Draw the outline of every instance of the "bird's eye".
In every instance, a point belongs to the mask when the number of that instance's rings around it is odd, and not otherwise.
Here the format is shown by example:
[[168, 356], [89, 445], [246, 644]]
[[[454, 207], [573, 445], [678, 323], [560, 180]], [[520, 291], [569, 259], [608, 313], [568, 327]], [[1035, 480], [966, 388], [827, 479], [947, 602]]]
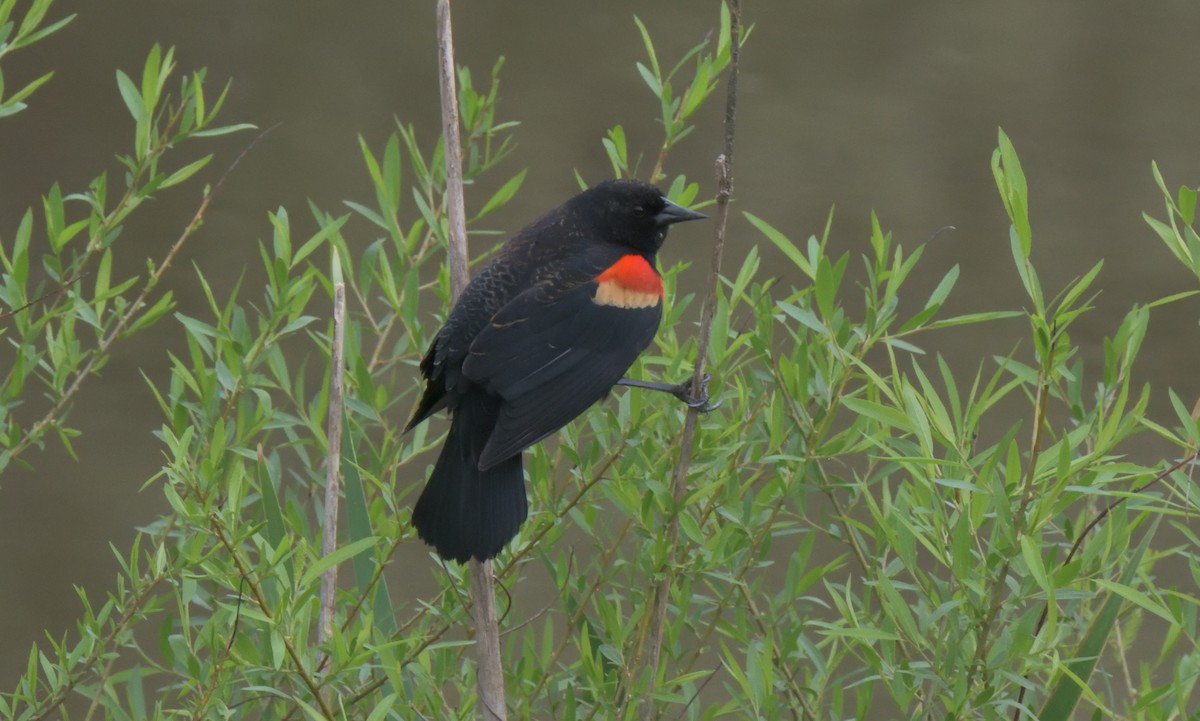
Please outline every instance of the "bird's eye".
[[633, 211], [638, 215], [644, 215], [646, 212], [646, 206], [638, 204], [633, 207]]

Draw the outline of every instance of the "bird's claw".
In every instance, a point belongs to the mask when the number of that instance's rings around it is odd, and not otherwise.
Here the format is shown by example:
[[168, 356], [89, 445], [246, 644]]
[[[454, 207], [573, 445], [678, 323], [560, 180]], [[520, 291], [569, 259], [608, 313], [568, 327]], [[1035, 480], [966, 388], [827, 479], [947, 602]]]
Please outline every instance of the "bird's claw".
[[699, 395], [692, 395], [692, 381], [685, 381], [672, 387], [671, 393], [689, 408], [694, 409], [706, 414], [720, 407], [722, 402], [710, 403], [708, 384], [711, 379], [711, 374], [705, 373], [700, 383]]

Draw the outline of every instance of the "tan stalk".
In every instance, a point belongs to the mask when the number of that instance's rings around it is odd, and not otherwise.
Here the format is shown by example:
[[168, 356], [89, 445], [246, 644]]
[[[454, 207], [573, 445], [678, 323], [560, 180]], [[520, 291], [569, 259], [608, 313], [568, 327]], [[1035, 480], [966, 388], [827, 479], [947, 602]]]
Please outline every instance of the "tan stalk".
[[[724, 152], [716, 159], [717, 187], [714, 239], [711, 266], [701, 320], [692, 388], [693, 395], [699, 395], [704, 385], [705, 363], [711, 338], [711, 327], [715, 312], [728, 215], [728, 205], [733, 192], [732, 172], [735, 131], [738, 72], [740, 49], [741, 8], [740, 0], [730, 0], [731, 21], [730, 33], [731, 51], [724, 123]], [[674, 574], [673, 561], [674, 554], [669, 552], [667, 565], [662, 570], [662, 579], [654, 591], [649, 641], [648, 659], [645, 666], [650, 674], [640, 712], [641, 719], [651, 719], [655, 713], [651, 698], [657, 676], [671, 586]], [[680, 456], [672, 480], [674, 503], [667, 529], [668, 547], [673, 548], [679, 538], [679, 519], [680, 507], [687, 494], [687, 482], [700, 409], [690, 408], [686, 417], [680, 445]]]
[[[449, 0], [439, 0], [437, 7], [439, 66], [446, 180], [446, 202], [452, 298], [456, 300], [466, 287], [469, 277], [461, 164], [461, 150], [450, 5]], [[482, 718], [486, 721], [507, 721], [503, 671], [500, 660], [499, 628], [495, 597], [492, 563], [472, 558], [469, 569], [477, 658], [477, 687]]]
[[[335, 287], [333, 317], [333, 333], [331, 350], [327, 428], [328, 454], [327, 452], [322, 556], [330, 556], [337, 548], [338, 517], [340, 486], [339, 479], [341, 458], [344, 324], [345, 320], [345, 283], [337, 283]], [[338, 571], [336, 563], [323, 572], [321, 582], [318, 642], [324, 644], [333, 636], [333, 620]], [[335, 266], [340, 262], [336, 248], [332, 254]], [[324, 666], [324, 656], [318, 667]]]

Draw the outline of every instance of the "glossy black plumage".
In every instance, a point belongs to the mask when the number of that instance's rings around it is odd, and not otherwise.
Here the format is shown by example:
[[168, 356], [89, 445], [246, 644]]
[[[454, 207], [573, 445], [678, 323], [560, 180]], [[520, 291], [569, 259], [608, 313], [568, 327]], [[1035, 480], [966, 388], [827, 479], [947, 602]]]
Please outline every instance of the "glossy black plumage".
[[411, 428], [444, 407], [452, 413], [452, 426], [441, 454], [412, 515], [419, 536], [445, 558], [461, 562], [494, 557], [517, 532], [527, 515], [521, 451], [551, 434], [605, 396], [652, 339], [662, 316], [661, 287], [654, 261], [671, 223], [703, 217], [669, 202], [658, 189], [636, 180], [605, 182], [582, 193], [520, 231], [471, 280], [421, 363], [426, 390], [407, 428]]

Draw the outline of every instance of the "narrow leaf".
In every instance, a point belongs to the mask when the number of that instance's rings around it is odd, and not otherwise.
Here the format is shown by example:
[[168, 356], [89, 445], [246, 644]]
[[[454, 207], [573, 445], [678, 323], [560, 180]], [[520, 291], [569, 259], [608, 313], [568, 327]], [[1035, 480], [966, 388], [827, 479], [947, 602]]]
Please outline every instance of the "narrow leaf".
[[331, 567], [347, 560], [369, 549], [375, 545], [378, 539], [375, 535], [348, 544], [319, 559], [307, 569], [300, 582], [300, 587], [306, 587], [313, 583], [327, 570]]

